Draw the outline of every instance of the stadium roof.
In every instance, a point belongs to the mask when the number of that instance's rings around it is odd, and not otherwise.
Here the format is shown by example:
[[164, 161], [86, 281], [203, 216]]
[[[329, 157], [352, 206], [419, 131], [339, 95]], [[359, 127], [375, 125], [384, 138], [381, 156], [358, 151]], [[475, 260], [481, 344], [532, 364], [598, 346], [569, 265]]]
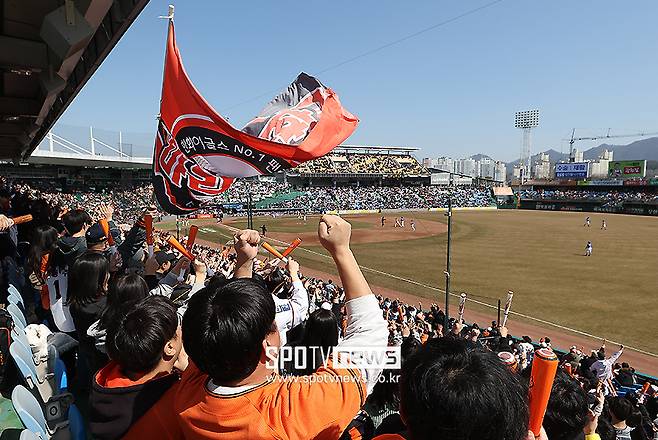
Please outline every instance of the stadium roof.
[[2, 0], [0, 8], [0, 90], [0, 159], [26, 159], [32, 152], [86, 83], [146, 5], [149, 0], [62, 0], [14, 1]]
[[78, 154], [66, 152], [35, 150], [32, 155], [28, 158], [27, 163], [38, 165], [62, 165], [84, 167], [101, 167], [118, 168], [141, 169], [152, 169], [152, 157], [110, 156], [106, 156], [98, 154]]

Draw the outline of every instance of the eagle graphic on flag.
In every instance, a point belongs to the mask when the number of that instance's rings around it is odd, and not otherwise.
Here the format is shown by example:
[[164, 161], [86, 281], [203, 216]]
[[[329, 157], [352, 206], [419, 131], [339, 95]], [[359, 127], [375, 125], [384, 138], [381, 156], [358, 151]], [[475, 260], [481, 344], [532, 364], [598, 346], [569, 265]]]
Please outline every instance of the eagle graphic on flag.
[[351, 135], [359, 120], [342, 106], [337, 95], [312, 76], [302, 73], [280, 94], [273, 99], [262, 111], [241, 130], [234, 128], [208, 104], [195, 87], [185, 72], [176, 43], [173, 20], [170, 19], [165, 59], [160, 111], [153, 158], [153, 185], [157, 200], [165, 211], [179, 215], [190, 214], [230, 187], [235, 178], [269, 174], [292, 168], [302, 163], [325, 155]]

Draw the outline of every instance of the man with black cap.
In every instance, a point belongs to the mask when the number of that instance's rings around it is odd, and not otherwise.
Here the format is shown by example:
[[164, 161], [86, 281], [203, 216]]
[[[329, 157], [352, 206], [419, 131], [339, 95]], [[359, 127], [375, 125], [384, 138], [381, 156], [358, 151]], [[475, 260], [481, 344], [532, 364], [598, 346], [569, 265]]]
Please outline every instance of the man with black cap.
[[107, 237], [100, 224], [96, 223], [87, 229], [85, 236], [88, 251], [103, 253], [108, 259], [110, 263], [110, 272], [116, 272], [122, 267], [122, 258], [119, 252], [108, 253], [110, 248]]
[[100, 224], [99, 223], [95, 223], [86, 231], [85, 236], [86, 241], [88, 250], [96, 252], [104, 252], [108, 250], [109, 246], [107, 238]]

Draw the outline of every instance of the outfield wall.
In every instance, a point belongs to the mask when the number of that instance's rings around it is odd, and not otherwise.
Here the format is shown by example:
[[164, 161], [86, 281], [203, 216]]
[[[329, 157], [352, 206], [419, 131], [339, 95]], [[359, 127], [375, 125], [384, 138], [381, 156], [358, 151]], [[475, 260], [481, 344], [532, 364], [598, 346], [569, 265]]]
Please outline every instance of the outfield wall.
[[625, 214], [651, 216], [658, 216], [658, 203], [625, 202], [618, 206], [604, 206], [605, 202], [601, 201], [583, 200], [552, 200], [542, 199], [538, 200], [532, 199], [522, 199], [520, 205], [520, 209], [558, 211], [583, 212], [593, 212], [617, 214]]

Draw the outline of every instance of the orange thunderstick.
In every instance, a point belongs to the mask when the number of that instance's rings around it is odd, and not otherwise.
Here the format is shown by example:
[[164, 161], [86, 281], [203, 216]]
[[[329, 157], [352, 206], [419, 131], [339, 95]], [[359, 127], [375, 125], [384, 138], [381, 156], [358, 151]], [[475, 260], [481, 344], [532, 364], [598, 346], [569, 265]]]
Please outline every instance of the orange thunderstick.
[[263, 242], [261, 246], [277, 258], [281, 260], [285, 263], [287, 263], [288, 259], [288, 258], [284, 256], [276, 249], [266, 242]]
[[184, 256], [190, 260], [191, 262], [195, 259], [193, 255], [175, 238], [173, 236], [169, 236], [167, 240], [168, 243], [177, 250]]
[[145, 214], [144, 217], [144, 221], [146, 233], [146, 241], [148, 246], [148, 250], [149, 256], [154, 256], [154, 250], [153, 227], [153, 219], [151, 214]]
[[537, 438], [540, 434], [541, 428], [551, 392], [558, 365], [558, 358], [552, 350], [545, 348], [536, 350], [532, 364], [529, 394], [529, 409], [530, 415], [529, 424], [529, 428]]
[[115, 243], [110, 231], [108, 219], [102, 218], [98, 221], [107, 239], [110, 250], [110, 251], [113, 255], [117, 250]]
[[301, 238], [296, 238], [289, 246], [288, 248], [283, 251], [282, 256], [286, 257], [294, 251], [302, 242]]
[[33, 219], [32, 215], [31, 214], [27, 214], [27, 215], [20, 216], [12, 218], [13, 221], [15, 225], [16, 225], [32, 221]]
[[194, 245], [198, 230], [198, 226], [194, 225], [193, 224], [190, 228], [186, 245], [187, 250], [191, 253], [192, 251], [193, 245]]

